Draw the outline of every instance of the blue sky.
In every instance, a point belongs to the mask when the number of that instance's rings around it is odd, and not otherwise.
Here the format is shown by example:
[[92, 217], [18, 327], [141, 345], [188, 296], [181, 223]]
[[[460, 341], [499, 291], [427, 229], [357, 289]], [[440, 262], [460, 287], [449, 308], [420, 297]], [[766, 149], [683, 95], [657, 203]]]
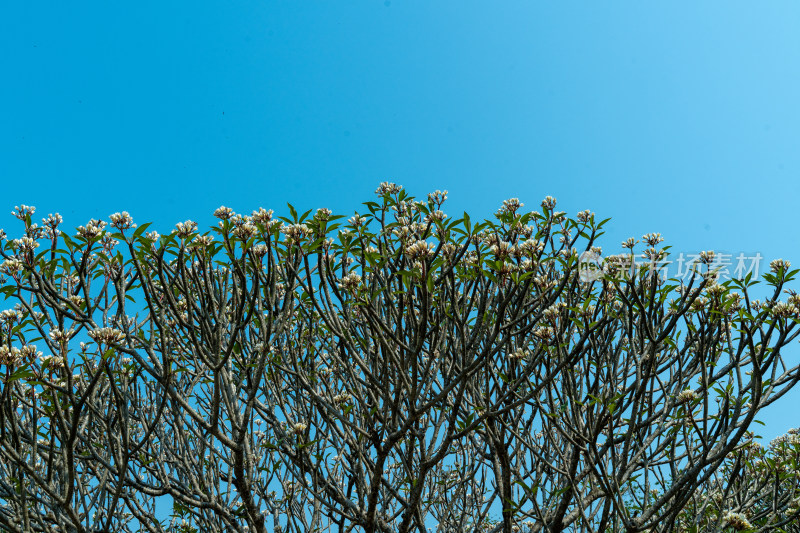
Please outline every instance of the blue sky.
[[[179, 221], [195, 219], [203, 230], [216, 222], [211, 213], [222, 204], [246, 214], [261, 206], [285, 215], [287, 201], [304, 210], [324, 206], [346, 215], [373, 198], [379, 181], [396, 181], [418, 197], [439, 188], [450, 192], [445, 211], [454, 216], [465, 210], [474, 218], [490, 217], [505, 198], [518, 197], [532, 210], [549, 194], [572, 216], [584, 208], [613, 219], [599, 245], [616, 254], [623, 238], [661, 231], [674, 253], [713, 249], [733, 254], [762, 254], [765, 263], [779, 256], [800, 265], [796, 216], [800, 162], [800, 4], [786, 1], [625, 2], [463, 1], [257, 2], [142, 2], [8, 2], [0, 6], [0, 186], [0, 226], [16, 237], [20, 223], [9, 214], [16, 204], [36, 205], [38, 218], [60, 211], [68, 229], [124, 209], [165, 234]], [[796, 393], [761, 417], [768, 424], [760, 433], [769, 439], [798, 424], [793, 406], [800, 396]]]

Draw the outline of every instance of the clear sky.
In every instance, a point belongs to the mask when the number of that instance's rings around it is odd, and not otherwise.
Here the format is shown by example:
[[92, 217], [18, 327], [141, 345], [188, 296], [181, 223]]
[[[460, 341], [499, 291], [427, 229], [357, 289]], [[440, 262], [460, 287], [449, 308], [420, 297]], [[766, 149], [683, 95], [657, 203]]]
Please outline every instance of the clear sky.
[[[136, 2], [4, 2], [0, 8], [0, 227], [17, 237], [21, 226], [9, 213], [18, 204], [37, 206], [36, 220], [54, 211], [64, 215], [66, 229], [124, 210], [165, 234], [179, 221], [195, 219], [203, 230], [216, 222], [211, 213], [222, 204], [246, 214], [261, 206], [285, 215], [287, 201], [304, 210], [324, 206], [346, 215], [372, 199], [379, 181], [397, 181], [419, 198], [436, 189], [450, 191], [445, 211], [454, 216], [465, 210], [474, 218], [490, 217], [506, 198], [518, 197], [532, 210], [549, 194], [572, 216], [586, 208], [612, 220], [599, 244], [609, 253], [621, 253], [620, 240], [660, 231], [675, 254], [713, 250], [763, 257], [759, 275], [771, 259], [784, 258], [799, 266], [797, 210], [800, 168], [800, 3], [785, 1], [605, 2], [397, 0], [346, 2], [289, 1], [171, 2], [143, 0]], [[768, 439], [798, 425], [795, 393], [765, 414], [761, 434]]]

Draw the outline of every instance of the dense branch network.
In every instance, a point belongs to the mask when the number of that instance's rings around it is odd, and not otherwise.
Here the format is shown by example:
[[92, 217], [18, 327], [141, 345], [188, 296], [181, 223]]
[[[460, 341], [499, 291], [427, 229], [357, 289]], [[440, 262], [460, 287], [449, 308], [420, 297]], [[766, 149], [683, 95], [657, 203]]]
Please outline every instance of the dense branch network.
[[689, 284], [662, 279], [652, 267], [667, 255], [660, 234], [645, 234], [644, 266], [634, 261], [634, 239], [622, 243], [629, 253], [607, 257], [598, 271], [587, 271], [581, 253], [601, 254], [596, 242], [605, 223], [586, 210], [570, 220], [547, 196], [540, 211], [524, 213], [518, 199], [506, 200], [494, 219], [474, 224], [467, 215], [450, 221], [441, 209], [447, 194], [437, 191], [419, 202], [396, 184], [383, 183], [364, 212], [346, 220], [326, 209], [278, 218], [263, 208], [245, 217], [222, 207], [214, 213], [220, 224], [202, 235], [190, 220], [165, 236], [135, 225], [127, 212], [111, 215], [111, 226], [94, 219], [72, 236], [60, 233], [58, 214], [32, 224], [34, 208], [23, 206], [14, 213], [25, 225], [25, 235], [2, 244], [1, 291], [17, 305], [0, 313], [0, 531], [294, 532], [331, 531], [398, 532], [797, 531], [800, 438], [793, 431], [763, 450], [749, 431], [760, 409], [782, 397], [800, 378], [799, 367], [788, 363], [782, 350], [797, 337], [800, 297], [778, 298], [797, 271], [778, 259], [764, 277], [775, 291], [764, 303], [750, 299], [751, 277], [719, 283], [711, 252], [703, 253]]

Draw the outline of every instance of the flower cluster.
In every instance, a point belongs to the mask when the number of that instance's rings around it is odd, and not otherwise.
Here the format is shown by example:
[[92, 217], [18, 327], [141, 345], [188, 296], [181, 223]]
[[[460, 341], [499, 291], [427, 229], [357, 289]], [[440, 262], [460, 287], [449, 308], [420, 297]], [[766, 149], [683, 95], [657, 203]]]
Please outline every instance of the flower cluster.
[[770, 310], [770, 314], [776, 317], [781, 318], [787, 318], [793, 316], [797, 314], [797, 309], [795, 306], [785, 302], [777, 302]]
[[660, 233], [651, 233], [643, 235], [642, 240], [650, 246], [655, 246], [664, 240]]
[[284, 224], [281, 228], [281, 232], [285, 234], [289, 239], [295, 242], [298, 242], [309, 235], [311, 232], [310, 228], [305, 224], [294, 224], [288, 225]]
[[125, 334], [119, 330], [112, 328], [104, 327], [98, 329], [89, 331], [88, 335], [94, 340], [99, 343], [108, 345], [122, 341], [125, 337]]
[[233, 232], [235, 236], [244, 241], [248, 240], [257, 234], [258, 230], [256, 227], [249, 223], [245, 223], [236, 227]]
[[65, 361], [63, 357], [50, 355], [44, 356], [39, 355], [39, 361], [42, 368], [59, 369], [65, 367]]
[[11, 242], [15, 249], [22, 253], [32, 252], [41, 245], [31, 238], [26, 236], [19, 239], [15, 239]]
[[518, 348], [517, 350], [508, 353], [507, 357], [511, 360], [517, 360], [524, 359], [530, 355], [530, 351], [522, 348]]
[[12, 324], [16, 322], [21, 322], [24, 316], [21, 310], [17, 309], [7, 309], [0, 312], [0, 324]]
[[437, 222], [442, 222], [448, 217], [443, 211], [439, 210], [435, 210], [428, 214], [425, 218], [426, 222], [430, 223]]
[[564, 302], [557, 302], [544, 310], [543, 315], [546, 319], [550, 320], [554, 320], [559, 317], [560, 312], [568, 305]]
[[15, 206], [15, 210], [10, 213], [17, 218], [24, 221], [27, 215], [34, 215], [36, 208], [32, 206], [28, 206], [24, 205], [19, 206]]
[[327, 221], [329, 220], [332, 213], [331, 209], [325, 208], [319, 208], [315, 214], [314, 219], [316, 220], [323, 221]]
[[69, 331], [63, 331], [58, 328], [53, 328], [49, 333], [50, 338], [57, 343], [64, 343], [68, 341], [72, 336], [74, 332], [71, 328]]
[[19, 348], [13, 347], [10, 348], [4, 345], [0, 346], [0, 365], [5, 365], [9, 366], [16, 365], [22, 358], [21, 353]]
[[687, 388], [679, 393], [676, 398], [679, 403], [683, 403], [685, 404], [690, 403], [700, 398], [699, 394], [692, 390]]
[[498, 216], [505, 213], [514, 214], [525, 205], [517, 198], [512, 198], [504, 201], [501, 208], [498, 212]]
[[787, 272], [791, 264], [789, 261], [782, 259], [776, 259], [770, 262], [770, 270], [774, 273], [778, 274], [782, 271]]
[[133, 223], [133, 219], [127, 211], [124, 211], [121, 213], [118, 212], [110, 215], [111, 225], [122, 231], [122, 230], [135, 228], [137, 225]]
[[197, 223], [190, 220], [184, 221], [186, 222], [176, 224], [176, 230], [173, 231], [177, 233], [179, 238], [184, 239], [188, 238], [197, 228]]
[[508, 241], [496, 240], [495, 244], [491, 245], [491, 251], [498, 259], [502, 259], [508, 257], [511, 250], [511, 245]]
[[63, 222], [63, 218], [59, 213], [54, 214], [49, 214], [47, 218], [43, 218], [42, 221], [45, 226], [44, 231], [45, 236], [51, 239], [54, 239], [62, 232], [56, 228]]
[[252, 249], [253, 254], [258, 258], [263, 258], [268, 253], [268, 249], [266, 245], [264, 244], [259, 244], [255, 246]]
[[82, 237], [87, 240], [91, 240], [101, 234], [106, 225], [105, 221], [92, 219], [85, 226], [79, 226], [77, 229], [78, 235]]
[[213, 216], [221, 220], [228, 220], [233, 215], [233, 211], [230, 207], [221, 206], [214, 211]]
[[434, 248], [432, 244], [426, 242], [421, 240], [417, 240], [414, 244], [406, 248], [406, 253], [411, 261], [420, 257], [428, 257], [432, 253]]
[[518, 249], [525, 255], [531, 258], [540, 252], [544, 249], [544, 243], [534, 239], [529, 238], [524, 241], [518, 245]]
[[554, 337], [555, 333], [553, 327], [540, 327], [533, 331], [533, 335], [543, 340], [548, 341]]
[[715, 253], [714, 251], [701, 251], [699, 255], [699, 262], [703, 264], [710, 264], [714, 261]]
[[658, 262], [666, 257], [666, 252], [663, 250], [657, 250], [653, 247], [652, 247], [645, 250], [640, 256], [644, 259], [653, 262]]
[[377, 187], [376, 194], [379, 196], [384, 196], [387, 194], [397, 194], [402, 190], [402, 186], [396, 185], [395, 183], [387, 182], [382, 182], [378, 188]]
[[432, 193], [429, 193], [427, 197], [429, 203], [436, 204], [438, 208], [444, 203], [447, 198], [448, 192], [447, 190], [443, 191], [437, 190]]
[[341, 289], [349, 291], [353, 291], [357, 289], [360, 284], [362, 280], [361, 276], [355, 273], [349, 273], [343, 277], [338, 285]]
[[260, 207], [258, 211], [253, 211], [251, 215], [251, 219], [255, 222], [263, 225], [268, 226], [272, 218], [273, 214], [273, 210], [266, 210]]
[[723, 517], [723, 519], [727, 525], [733, 528], [738, 531], [749, 529], [753, 527], [744, 514], [730, 511], [726, 511]]
[[334, 395], [333, 400], [337, 405], [341, 405], [349, 403], [352, 399], [352, 395], [351, 395], [347, 393], [341, 393], [341, 394]]

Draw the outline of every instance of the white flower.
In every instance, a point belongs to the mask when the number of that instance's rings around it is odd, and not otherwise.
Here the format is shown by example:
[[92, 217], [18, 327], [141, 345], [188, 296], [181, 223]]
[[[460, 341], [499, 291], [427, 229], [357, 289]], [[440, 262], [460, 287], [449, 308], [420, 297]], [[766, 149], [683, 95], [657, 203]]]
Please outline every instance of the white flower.
[[16, 365], [21, 359], [21, 353], [19, 348], [13, 347], [10, 348], [5, 345], [0, 345], [0, 365]]
[[562, 309], [566, 308], [566, 302], [559, 302], [550, 306], [543, 311], [543, 316], [548, 319], [554, 319], [558, 317]]
[[355, 273], [349, 273], [341, 279], [340, 283], [338, 284], [339, 288], [350, 291], [354, 290], [358, 287], [362, 280], [361, 276]]
[[121, 213], [118, 212], [111, 215], [110, 216], [111, 221], [113, 226], [120, 230], [135, 228], [137, 225], [133, 223], [132, 217], [130, 215], [126, 210]]
[[426, 222], [433, 222], [435, 221], [440, 222], [444, 221], [447, 217], [445, 213], [440, 210], [435, 210], [426, 216]]
[[782, 259], [777, 259], [770, 262], [770, 270], [777, 274], [782, 270], [785, 272], [787, 272], [791, 264], [789, 261]]
[[[204, 236], [199, 236], [194, 240], [192, 244], [199, 247], [206, 247], [212, 244], [214, 241], [213, 237], [209, 235], [202, 235]], [[195, 261], [195, 267], [199, 266], [199, 262]]]
[[406, 248], [406, 252], [410, 259], [413, 260], [419, 257], [427, 257], [432, 253], [434, 248], [433, 245], [421, 240], [417, 240], [414, 244]]
[[23, 238], [13, 240], [13, 246], [18, 250], [22, 252], [32, 252], [41, 245], [29, 237], [21, 237]]
[[428, 202], [441, 206], [447, 198], [448, 190], [443, 191], [437, 190], [432, 193], [428, 193]]
[[347, 393], [341, 393], [333, 397], [333, 402], [339, 405], [340, 405], [348, 403], [352, 400], [352, 395], [351, 395]]
[[551, 210], [555, 207], [556, 203], [556, 199], [552, 196], [548, 196], [542, 201], [541, 206], [546, 209]]
[[92, 219], [87, 223], [86, 227], [80, 226], [77, 228], [78, 234], [86, 240], [90, 240], [100, 235], [106, 225], [104, 221], [100, 220], [96, 220]]
[[63, 368], [65, 365], [65, 360], [61, 357], [50, 355], [45, 356], [39, 356], [39, 360], [42, 368]]
[[227, 220], [232, 216], [233, 211], [230, 207], [221, 206], [214, 211], [214, 216], [222, 220]]
[[331, 209], [325, 208], [321, 208], [316, 211], [314, 218], [317, 220], [324, 221], [328, 221], [330, 217], [332, 213]]
[[24, 205], [19, 206], [15, 206], [16, 211], [12, 211], [11, 214], [21, 220], [25, 220], [26, 215], [34, 215], [36, 208], [32, 206], [28, 206]]
[[258, 244], [252, 248], [253, 253], [255, 256], [260, 258], [263, 257], [267, 254], [268, 250], [266, 245], [262, 244]]
[[499, 258], [507, 257], [511, 252], [516, 251], [513, 249], [508, 241], [497, 241], [497, 243], [491, 247], [491, 252]]
[[642, 238], [642, 240], [651, 246], [655, 246], [664, 240], [660, 233], [651, 233], [645, 234]]
[[387, 194], [397, 194], [402, 190], [402, 186], [399, 186], [394, 183], [388, 182], [382, 182], [376, 191], [377, 196], [384, 196]]
[[36, 345], [24, 345], [20, 350], [20, 356], [23, 360], [28, 361], [32, 361], [41, 356], [42, 352], [36, 350]]
[[106, 344], [111, 344], [120, 342], [125, 338], [125, 334], [119, 330], [112, 328], [105, 327], [89, 331], [88, 335], [94, 340], [99, 343]]
[[777, 302], [770, 310], [770, 312], [773, 316], [785, 318], [793, 315], [797, 312], [795, 307], [784, 302]]
[[0, 324], [5, 324], [17, 322], [17, 321], [21, 322], [23, 318], [23, 314], [21, 310], [16, 310], [8, 309], [0, 312]]
[[544, 249], [544, 244], [535, 239], [531, 239], [529, 238], [518, 245], [518, 249], [523, 253], [529, 257], [531, 257]]
[[503, 205], [498, 214], [507, 213], [513, 214], [525, 205], [517, 198], [511, 198], [503, 201]]
[[260, 207], [258, 211], [253, 211], [251, 217], [254, 222], [266, 225], [269, 223], [273, 215], [273, 210], [265, 210]]
[[695, 400], [700, 398], [700, 395], [694, 391], [690, 389], [686, 389], [679, 393], [676, 398], [678, 402], [683, 403], [690, 403]]
[[725, 516], [724, 514], [723, 519], [728, 526], [732, 527], [737, 531], [749, 529], [753, 527], [744, 514], [740, 513], [736, 513], [731, 511], [726, 511]]
[[659, 251], [652, 247], [645, 250], [641, 255], [642, 258], [648, 260], [652, 262], [657, 262], [664, 258], [666, 254], [665, 250]]
[[190, 220], [180, 223], [176, 224], [176, 231], [178, 235], [181, 239], [185, 239], [191, 235], [195, 231], [197, 227], [197, 223]]
[[244, 224], [236, 227], [236, 228], [233, 232], [236, 236], [244, 241], [248, 240], [255, 235], [258, 231], [256, 227], [248, 223]]
[[43, 224], [48, 226], [52, 228], [56, 228], [56, 227], [63, 222], [63, 217], [58, 213], [54, 214], [48, 214], [48, 217], [42, 219]]
[[299, 241], [309, 235], [311, 232], [306, 224], [294, 224], [288, 225], [284, 224], [281, 228], [281, 232], [285, 234], [288, 238], [294, 241]]
[[53, 341], [58, 343], [67, 342], [71, 337], [74, 332], [71, 328], [69, 331], [63, 331], [58, 328], [53, 328], [49, 333], [49, 335]]
[[713, 251], [701, 251], [699, 255], [699, 262], [703, 263], [704, 264], [711, 264], [713, 261], [715, 256], [715, 252]]
[[230, 220], [233, 225], [237, 227], [250, 222], [250, 217], [246, 216], [247, 215], [234, 214], [231, 218]]
[[508, 353], [507, 357], [512, 360], [523, 359], [530, 355], [530, 351], [522, 348], [519, 348], [513, 352]]

